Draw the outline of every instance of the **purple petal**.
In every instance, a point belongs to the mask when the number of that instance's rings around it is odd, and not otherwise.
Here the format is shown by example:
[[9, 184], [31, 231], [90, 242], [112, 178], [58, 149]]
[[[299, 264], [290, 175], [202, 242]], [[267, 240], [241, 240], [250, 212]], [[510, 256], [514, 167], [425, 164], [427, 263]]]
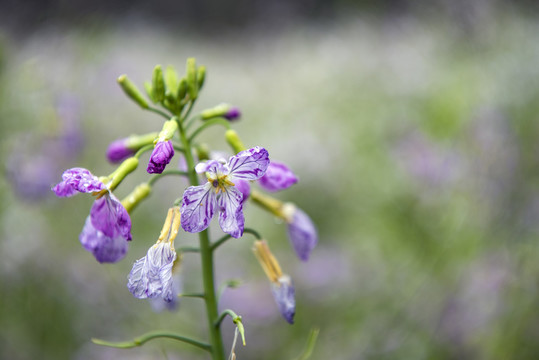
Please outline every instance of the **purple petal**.
[[250, 195], [250, 186], [249, 181], [247, 181], [238, 179], [234, 181], [235, 185], [236, 188], [242, 193], [243, 197], [241, 204], [243, 205]]
[[225, 192], [220, 194], [217, 199], [219, 210], [219, 222], [221, 227], [224, 232], [229, 234], [235, 238], [239, 238], [243, 235], [244, 225], [244, 218], [242, 208], [243, 195], [236, 187], [231, 186], [226, 188]]
[[275, 300], [278, 306], [279, 310], [288, 323], [293, 324], [293, 320], [295, 313], [295, 290], [291, 280], [289, 276], [283, 275], [278, 279], [278, 283], [272, 283], [272, 292]]
[[102, 232], [107, 236], [112, 237], [122, 236], [126, 240], [131, 240], [132, 237], [130, 232], [131, 228], [131, 221], [128, 213], [121, 203], [113, 194], [108, 193], [98, 199], [96, 199], [91, 209], [90, 214], [91, 220], [94, 227]]
[[212, 185], [209, 182], [204, 185], [196, 186], [192, 186], [186, 189], [183, 195], [181, 210], [181, 227], [187, 232], [195, 233], [206, 229], [209, 225], [214, 213], [216, 204], [216, 200]]
[[105, 189], [105, 185], [95, 176], [88, 170], [83, 168], [73, 168], [65, 171], [62, 175], [63, 181], [59, 183], [52, 189], [58, 197], [68, 197], [72, 196], [77, 192], [89, 193], [101, 191], [101, 190]]
[[162, 173], [166, 166], [170, 161], [174, 154], [174, 149], [171, 140], [164, 142], [157, 142], [151, 155], [149, 163], [147, 168], [147, 172], [151, 174], [154, 173]]
[[108, 160], [113, 163], [117, 163], [122, 161], [135, 154], [134, 150], [127, 147], [127, 142], [128, 138], [121, 138], [123, 139], [118, 139], [112, 142], [109, 146], [107, 150], [106, 155]]
[[107, 236], [102, 232], [94, 228], [90, 216], [88, 216], [83, 229], [78, 238], [85, 249], [93, 254], [97, 261], [101, 263], [114, 263], [122, 259], [126, 255], [128, 247], [127, 241], [121, 236], [111, 237]]
[[300, 209], [292, 205], [293, 207], [291, 211], [291, 216], [288, 222], [288, 233], [289, 239], [299, 259], [303, 261], [307, 261], [313, 248], [315, 247], [318, 241], [318, 237], [316, 229], [312, 221], [307, 214]]
[[279, 162], [271, 161], [264, 175], [258, 181], [261, 186], [268, 191], [273, 192], [286, 189], [287, 188], [298, 182], [298, 179], [292, 171], [284, 164]]
[[253, 148], [239, 152], [237, 155], [231, 157], [228, 162], [229, 174], [235, 178], [247, 180], [256, 180], [263, 176], [269, 164], [269, 155], [266, 149], [257, 146]]
[[235, 107], [230, 107], [228, 111], [223, 115], [223, 117], [230, 121], [237, 120], [241, 115], [239, 108]]
[[204, 162], [200, 163], [195, 166], [195, 171], [200, 174], [202, 173], [209, 172], [216, 174], [218, 173], [222, 173], [226, 172], [226, 168], [224, 166], [220, 161], [214, 160], [209, 160]]

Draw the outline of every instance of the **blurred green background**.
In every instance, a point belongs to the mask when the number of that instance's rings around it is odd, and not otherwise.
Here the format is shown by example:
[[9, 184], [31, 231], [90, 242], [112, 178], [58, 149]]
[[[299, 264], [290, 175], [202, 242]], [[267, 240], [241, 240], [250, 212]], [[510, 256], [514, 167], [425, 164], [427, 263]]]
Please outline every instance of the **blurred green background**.
[[[186, 57], [194, 57], [209, 68], [205, 87], [195, 111], [223, 102], [240, 106], [244, 117], [235, 126], [247, 146], [266, 146], [273, 159], [285, 162], [300, 176], [300, 183], [276, 196], [296, 203], [314, 219], [321, 239], [309, 262], [301, 263], [293, 254], [283, 225], [250, 203], [246, 211], [246, 225], [262, 232], [296, 286], [297, 323], [290, 327], [278, 313], [266, 279], [252, 255], [250, 236], [228, 242], [217, 255], [217, 279], [242, 278], [242, 287], [225, 292], [221, 304], [244, 316], [248, 345], [237, 349], [238, 359], [292, 359], [302, 351], [310, 328], [321, 328], [313, 359], [535, 359], [539, 353], [539, 115], [539, 26], [535, 2], [480, 1], [366, 1], [233, 2], [227, 5], [207, 0], [199, 3], [165, 2], [0, 2], [0, 128], [3, 159], [0, 258], [0, 359], [206, 359], [202, 351], [168, 340], [158, 340], [132, 350], [105, 349], [89, 342], [92, 337], [123, 341], [157, 328], [205, 337], [204, 308], [197, 299], [183, 299], [178, 313], [153, 312], [148, 302], [133, 298], [125, 286], [131, 266], [156, 239], [169, 206], [187, 185], [183, 180], [165, 178], [149, 199], [132, 214], [134, 239], [126, 258], [116, 265], [99, 265], [77, 240], [92, 201], [87, 195], [58, 200], [50, 190], [67, 167], [82, 166], [102, 176], [114, 170], [104, 157], [108, 142], [125, 135], [160, 130], [162, 119], [133, 105], [116, 84], [116, 77], [126, 72], [138, 85], [150, 78], [154, 64], [173, 65], [182, 72]], [[201, 289], [198, 256], [186, 253], [181, 273], [185, 292]], [[143, 166], [115, 192], [120, 198], [148, 177]], [[214, 128], [202, 138], [215, 150], [227, 150], [221, 129]], [[196, 237], [181, 233], [176, 246], [196, 244]], [[233, 325], [227, 320], [224, 334], [228, 349], [233, 338]]]

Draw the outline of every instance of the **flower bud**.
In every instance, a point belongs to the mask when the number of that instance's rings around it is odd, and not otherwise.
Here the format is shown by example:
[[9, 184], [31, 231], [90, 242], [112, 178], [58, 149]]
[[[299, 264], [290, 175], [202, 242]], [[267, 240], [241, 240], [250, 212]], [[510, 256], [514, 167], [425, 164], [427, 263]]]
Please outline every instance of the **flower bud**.
[[187, 58], [186, 69], [187, 90], [189, 94], [190, 100], [195, 100], [198, 95], [197, 72], [196, 66], [196, 62], [195, 58]]
[[166, 67], [165, 74], [165, 79], [166, 91], [170, 93], [171, 94], [176, 95], [178, 87], [178, 77], [176, 71], [173, 67], [169, 65], [169, 66]]
[[144, 88], [149, 99], [154, 103], [156, 103], [157, 102], [153, 93], [153, 90], [152, 85], [149, 81], [145, 81], [144, 84]]
[[125, 74], [118, 77], [117, 81], [122, 88], [126, 95], [127, 95], [140, 106], [145, 109], [150, 108], [147, 102], [140, 91], [135, 84], [130, 81]]
[[151, 174], [156, 173], [161, 174], [164, 170], [166, 166], [171, 160], [174, 155], [174, 150], [171, 140], [167, 141], [161, 141], [157, 142], [153, 151], [150, 157], [150, 160], [147, 167], [147, 172]]
[[239, 108], [231, 106], [227, 104], [220, 104], [213, 108], [205, 110], [201, 112], [201, 116], [202, 120], [206, 120], [217, 117], [223, 117], [230, 121], [238, 119], [241, 115]]
[[142, 147], [146, 145], [152, 144], [154, 140], [158, 135], [158, 133], [155, 132], [142, 135], [133, 135], [126, 138], [118, 139], [112, 142], [109, 146], [106, 154], [107, 158], [110, 162], [115, 163], [120, 162], [127, 158], [132, 156]]
[[165, 94], [165, 85], [161, 65], [156, 65], [153, 71], [152, 79], [152, 83], [153, 95], [156, 102], [161, 102], [164, 100]]
[[225, 132], [225, 138], [227, 142], [232, 148], [236, 153], [238, 153], [246, 149], [245, 145], [244, 145], [239, 137], [238, 133], [234, 130], [230, 129]]
[[206, 67], [203, 65], [201, 65], [197, 70], [197, 80], [198, 90], [200, 91], [204, 85], [206, 73]]
[[178, 125], [175, 119], [171, 119], [171, 120], [166, 121], [163, 125], [162, 129], [158, 136], [156, 141], [154, 142], [162, 142], [171, 140], [178, 129]]
[[186, 78], [182, 78], [180, 81], [178, 88], [177, 99], [180, 101], [184, 100], [185, 97], [187, 93], [187, 89], [188, 87]]

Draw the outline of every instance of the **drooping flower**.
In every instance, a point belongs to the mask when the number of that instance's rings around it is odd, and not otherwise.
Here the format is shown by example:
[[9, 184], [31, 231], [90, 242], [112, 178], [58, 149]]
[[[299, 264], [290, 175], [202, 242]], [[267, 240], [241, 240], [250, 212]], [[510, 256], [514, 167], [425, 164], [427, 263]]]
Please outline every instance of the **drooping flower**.
[[288, 323], [293, 324], [293, 320], [295, 313], [295, 289], [290, 277], [282, 272], [281, 268], [277, 260], [271, 252], [265, 240], [256, 240], [254, 246], [253, 251], [260, 264], [271, 283], [271, 290], [280, 312]]
[[157, 241], [148, 251], [146, 256], [136, 261], [128, 277], [128, 282], [127, 287], [134, 297], [141, 299], [150, 299], [159, 298], [168, 303], [174, 302], [177, 296], [174, 290], [172, 274], [172, 268], [177, 257], [174, 245], [174, 240], [177, 235], [180, 225], [180, 212], [178, 207], [169, 209], [163, 228]]
[[147, 172], [151, 174], [154, 173], [161, 174], [164, 170], [166, 166], [171, 160], [174, 155], [174, 150], [172, 142], [170, 140], [166, 141], [161, 141], [157, 142], [151, 154], [149, 164], [148, 162]]
[[63, 181], [59, 183], [52, 189], [58, 197], [70, 197], [79, 192], [84, 193], [90, 193], [98, 196], [93, 205], [84, 227], [79, 237], [80, 242], [86, 250], [90, 251], [99, 262], [103, 262], [112, 263], [121, 260], [125, 255], [127, 251], [127, 241], [132, 240], [131, 231], [131, 221], [128, 213], [121, 203], [109, 190], [106, 185], [89, 171], [89, 170], [82, 168], [73, 168], [65, 171], [62, 176]]
[[292, 203], [284, 203], [282, 211], [285, 220], [288, 226], [287, 231], [290, 242], [300, 260], [307, 261], [311, 252], [318, 242], [318, 238], [317, 231], [312, 221], [308, 215]]
[[279, 162], [271, 161], [264, 176], [261, 177], [258, 181], [261, 187], [268, 191], [273, 192], [283, 190], [293, 185], [298, 182], [298, 179], [292, 171], [284, 164]]
[[226, 164], [213, 160], [198, 164], [195, 169], [199, 173], [205, 173], [208, 181], [205, 185], [187, 187], [184, 193], [181, 210], [181, 225], [184, 230], [192, 233], [199, 232], [207, 228], [216, 210], [219, 212], [219, 222], [223, 231], [236, 238], [243, 236], [244, 220], [242, 202], [244, 197], [242, 193], [236, 186], [235, 181], [240, 180], [256, 180], [263, 176], [269, 164], [269, 157], [267, 149], [257, 147], [240, 152], [230, 158]]

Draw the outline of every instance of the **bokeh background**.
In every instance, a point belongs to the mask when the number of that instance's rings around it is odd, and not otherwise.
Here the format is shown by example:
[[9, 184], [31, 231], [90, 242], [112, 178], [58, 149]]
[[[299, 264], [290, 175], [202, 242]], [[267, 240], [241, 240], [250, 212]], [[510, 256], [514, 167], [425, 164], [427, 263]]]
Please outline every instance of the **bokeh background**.
[[[208, 67], [207, 81], [196, 111], [225, 101], [240, 107], [244, 115], [235, 127], [248, 146], [263, 145], [274, 159], [286, 162], [300, 177], [300, 184], [277, 195], [280, 199], [293, 201], [310, 215], [319, 229], [320, 241], [309, 262], [303, 264], [293, 255], [283, 224], [250, 203], [246, 215], [248, 226], [260, 230], [286, 270], [296, 282], [297, 320], [292, 327], [282, 319], [272, 299], [268, 283], [251, 252], [252, 237], [231, 241], [218, 252], [217, 280], [243, 279], [242, 287], [224, 292], [221, 304], [244, 316], [248, 347], [237, 348], [238, 359], [292, 359], [302, 352], [310, 328], [321, 328], [313, 359], [535, 359], [539, 353], [539, 71], [539, 27], [536, 1], [441, 0], [425, 2], [406, 0], [364, 1], [160, 1], [0, 1], [0, 133], [3, 158], [0, 211], [0, 359], [206, 359], [206, 355], [194, 347], [160, 339], [130, 351], [105, 348], [90, 343], [91, 337], [125, 341], [150, 330], [165, 329], [205, 338], [204, 309], [199, 299], [183, 299], [178, 312], [154, 312], [147, 301], [134, 299], [125, 286], [131, 266], [157, 238], [168, 207], [187, 185], [183, 180], [164, 178], [149, 199], [132, 213], [134, 241], [126, 258], [116, 265], [99, 265], [77, 240], [92, 201], [87, 195], [57, 200], [50, 190], [67, 167], [83, 166], [102, 176], [115, 169], [103, 157], [108, 143], [125, 135], [160, 130], [161, 118], [143, 111], [123, 95], [115, 80], [123, 72], [140, 85], [150, 78], [154, 64], [172, 65], [182, 72], [187, 56]], [[200, 290], [199, 257], [186, 253], [181, 273], [185, 291]], [[148, 177], [143, 166], [116, 191], [120, 198]], [[227, 150], [220, 128], [211, 129], [202, 139], [214, 149]], [[196, 244], [196, 237], [180, 234], [176, 246]], [[227, 319], [224, 339], [229, 348], [234, 328]]]

